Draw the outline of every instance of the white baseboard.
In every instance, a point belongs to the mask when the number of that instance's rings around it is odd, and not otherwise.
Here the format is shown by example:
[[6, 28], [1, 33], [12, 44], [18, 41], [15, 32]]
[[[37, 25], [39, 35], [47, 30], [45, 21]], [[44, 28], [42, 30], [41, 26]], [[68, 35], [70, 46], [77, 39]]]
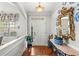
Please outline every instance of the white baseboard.
[[37, 45], [33, 44], [32, 46], [49, 46], [47, 44], [43, 44]]

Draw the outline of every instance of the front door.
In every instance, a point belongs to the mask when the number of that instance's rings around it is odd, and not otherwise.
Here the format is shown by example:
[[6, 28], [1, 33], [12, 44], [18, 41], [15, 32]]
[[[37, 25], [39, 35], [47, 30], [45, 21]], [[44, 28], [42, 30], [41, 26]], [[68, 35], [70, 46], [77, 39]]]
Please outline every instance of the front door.
[[33, 45], [46, 45], [47, 43], [47, 38], [46, 25], [46, 18], [44, 17], [35, 17], [37, 18], [32, 18], [31, 22], [33, 27]]

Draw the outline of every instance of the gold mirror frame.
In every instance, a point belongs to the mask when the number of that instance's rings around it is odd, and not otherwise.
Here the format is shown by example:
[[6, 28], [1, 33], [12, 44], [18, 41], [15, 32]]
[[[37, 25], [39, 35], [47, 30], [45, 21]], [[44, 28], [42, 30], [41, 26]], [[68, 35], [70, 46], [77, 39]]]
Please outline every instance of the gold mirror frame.
[[[58, 21], [57, 25], [58, 23], [57, 27], [58, 25], [57, 34], [60, 36], [62, 36], [62, 38], [67, 39], [71, 38], [69, 39], [74, 40], [75, 40], [75, 32], [74, 19], [74, 9], [75, 8], [71, 7], [67, 9], [66, 7], [62, 7], [62, 9], [59, 16], [58, 17], [57, 21]], [[70, 33], [69, 32], [67, 36], [66, 36], [62, 34], [62, 30], [63, 29], [59, 28], [59, 26], [62, 27], [61, 22], [61, 18], [67, 16], [69, 17], [69, 21]]]

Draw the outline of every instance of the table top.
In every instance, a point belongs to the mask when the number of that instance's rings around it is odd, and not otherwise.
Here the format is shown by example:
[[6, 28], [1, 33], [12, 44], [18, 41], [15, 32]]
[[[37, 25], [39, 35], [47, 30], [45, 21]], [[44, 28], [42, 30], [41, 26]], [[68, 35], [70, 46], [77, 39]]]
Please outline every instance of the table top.
[[65, 44], [61, 45], [58, 45], [54, 43], [54, 40], [50, 40], [55, 46], [56, 47], [66, 54], [71, 55], [79, 56], [79, 51], [78, 51], [75, 49]]

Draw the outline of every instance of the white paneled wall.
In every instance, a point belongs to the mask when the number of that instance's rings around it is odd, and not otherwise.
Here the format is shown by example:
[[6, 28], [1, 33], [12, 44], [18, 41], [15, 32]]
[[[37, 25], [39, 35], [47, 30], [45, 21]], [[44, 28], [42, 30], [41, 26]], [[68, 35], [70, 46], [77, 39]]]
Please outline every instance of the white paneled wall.
[[48, 42], [48, 39], [34, 39], [33, 45], [36, 46], [36, 45], [39, 46], [47, 46]]
[[[25, 39], [24, 38], [25, 36], [22, 35], [28, 35], [27, 34], [27, 19], [24, 18], [24, 17], [19, 10], [15, 4], [15, 6], [11, 5], [7, 2], [0, 2], [0, 13], [2, 11], [8, 14], [9, 13], [18, 13], [19, 14], [19, 18], [16, 23], [17, 29], [16, 28], [17, 36], [15, 37], [3, 37], [2, 45], [3, 43], [4, 45], [0, 46], [0, 56], [15, 56], [22, 55], [22, 54], [24, 50], [27, 45], [25, 43]], [[20, 36], [22, 36], [24, 37], [22, 37]], [[18, 29], [18, 27], [19, 27], [19, 28]], [[6, 43], [7, 44], [5, 44], [5, 43]]]
[[24, 50], [25, 50], [26, 46], [25, 38], [24, 37], [26, 36], [21, 36], [23, 37], [19, 37], [19, 38], [12, 41], [4, 45], [0, 46], [0, 56], [21, 56], [22, 55]]
[[15, 37], [9, 37], [11, 36], [7, 37], [3, 37], [2, 44], [1, 42], [2, 45], [7, 43], [17, 38], [18, 37], [13, 36]]

